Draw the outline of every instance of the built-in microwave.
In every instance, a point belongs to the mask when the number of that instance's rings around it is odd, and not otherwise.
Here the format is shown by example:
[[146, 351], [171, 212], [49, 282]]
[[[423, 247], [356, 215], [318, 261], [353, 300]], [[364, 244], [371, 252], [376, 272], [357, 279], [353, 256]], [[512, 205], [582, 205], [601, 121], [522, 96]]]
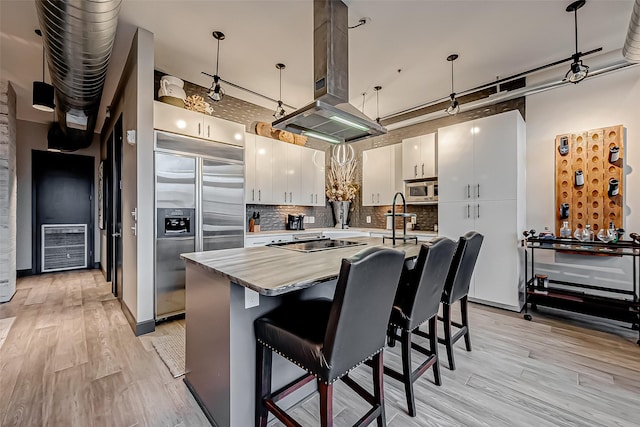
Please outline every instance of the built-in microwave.
[[433, 180], [429, 181], [407, 182], [405, 184], [405, 196], [407, 204], [431, 204], [438, 201], [438, 182]]

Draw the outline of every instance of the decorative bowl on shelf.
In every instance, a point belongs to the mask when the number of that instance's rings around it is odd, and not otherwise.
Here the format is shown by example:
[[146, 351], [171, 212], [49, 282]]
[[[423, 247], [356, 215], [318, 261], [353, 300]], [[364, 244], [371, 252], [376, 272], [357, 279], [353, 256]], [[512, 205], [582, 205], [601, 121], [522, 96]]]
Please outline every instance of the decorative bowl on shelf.
[[157, 99], [161, 102], [176, 106], [181, 108], [185, 108], [185, 103], [183, 99], [171, 96], [161, 96]]

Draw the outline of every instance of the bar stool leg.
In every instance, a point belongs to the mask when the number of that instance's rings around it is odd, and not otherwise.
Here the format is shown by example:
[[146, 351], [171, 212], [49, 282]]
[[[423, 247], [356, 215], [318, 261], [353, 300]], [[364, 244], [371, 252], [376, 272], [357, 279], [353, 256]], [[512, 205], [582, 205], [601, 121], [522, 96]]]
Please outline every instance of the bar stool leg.
[[320, 409], [321, 427], [333, 427], [333, 410], [332, 406], [333, 396], [333, 384], [327, 384], [321, 381], [318, 381], [318, 389], [320, 397]]
[[445, 343], [449, 365], [450, 370], [455, 370], [455, 366], [453, 354], [453, 344], [451, 334], [452, 325], [451, 320], [451, 306], [448, 304], [443, 304], [443, 318], [445, 339]]
[[468, 312], [468, 303], [467, 305], [468, 297], [464, 296], [460, 301], [461, 307], [461, 311], [462, 325], [467, 328], [464, 336], [466, 348], [467, 351], [471, 351], [471, 345], [469, 329]]
[[441, 386], [440, 365], [438, 353], [438, 341], [437, 334], [438, 330], [437, 325], [437, 315], [429, 319], [429, 335], [430, 349], [433, 354], [435, 358], [435, 362], [433, 366], [433, 370], [435, 385]]
[[404, 330], [403, 328], [401, 337], [402, 347], [401, 349], [402, 353], [403, 375], [404, 379], [403, 379], [407, 401], [409, 415], [415, 418], [416, 414], [415, 402], [413, 388], [413, 372], [411, 360], [411, 331]]
[[386, 426], [386, 420], [384, 402], [383, 377], [384, 377], [383, 370], [384, 372], [383, 357], [383, 351], [381, 351], [373, 357], [373, 383], [375, 403], [380, 404], [380, 414], [377, 420], [377, 426], [382, 427]]
[[271, 392], [272, 357], [272, 351], [258, 342], [256, 344], [256, 388], [255, 411], [256, 427], [266, 427], [268, 418], [268, 411], [262, 399]]

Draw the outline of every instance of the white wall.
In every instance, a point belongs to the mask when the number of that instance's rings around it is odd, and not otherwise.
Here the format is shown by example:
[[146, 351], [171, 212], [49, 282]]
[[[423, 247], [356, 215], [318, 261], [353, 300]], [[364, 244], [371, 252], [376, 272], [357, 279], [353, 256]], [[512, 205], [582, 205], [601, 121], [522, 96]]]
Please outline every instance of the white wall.
[[[526, 100], [527, 150], [527, 227], [542, 230], [546, 225], [553, 231], [555, 224], [555, 136], [564, 133], [571, 133], [621, 124], [627, 129], [626, 148], [625, 227], [627, 233], [640, 231], [640, 153], [640, 147], [637, 143], [640, 137], [640, 66], [595, 78], [590, 78], [575, 85], [566, 85], [561, 88], [529, 96]], [[550, 274], [567, 274], [574, 274], [593, 283], [626, 286], [630, 283], [630, 260], [599, 257], [569, 256], [556, 256], [555, 262], [563, 264], [563, 269], [555, 268], [553, 256], [550, 252], [541, 260]]]
[[[46, 151], [48, 147], [47, 139], [48, 125], [29, 121], [17, 120], [17, 251], [16, 270], [26, 270], [32, 268], [32, 150]], [[94, 186], [96, 193], [94, 199], [97, 199], [98, 173], [100, 158], [100, 146], [97, 134], [90, 147], [72, 152], [77, 155], [94, 156]], [[97, 202], [94, 206], [94, 262], [100, 262], [100, 230], [98, 225]]]
[[[134, 36], [128, 58], [114, 99], [111, 103], [112, 109], [112, 122], [103, 129], [103, 137], [111, 133], [115, 121], [122, 113], [124, 134], [129, 130], [136, 130], [136, 145], [123, 144], [122, 197], [123, 220], [122, 225], [123, 260], [122, 275], [123, 301], [137, 324], [154, 320], [154, 228], [153, 113], [154, 57], [153, 34], [143, 29], [139, 28]], [[135, 208], [138, 212], [136, 221], [131, 213]]]
[[16, 166], [16, 95], [11, 83], [6, 80], [0, 80], [0, 87], [0, 302], [10, 301], [16, 290], [16, 228], [17, 222], [16, 217], [17, 213]]

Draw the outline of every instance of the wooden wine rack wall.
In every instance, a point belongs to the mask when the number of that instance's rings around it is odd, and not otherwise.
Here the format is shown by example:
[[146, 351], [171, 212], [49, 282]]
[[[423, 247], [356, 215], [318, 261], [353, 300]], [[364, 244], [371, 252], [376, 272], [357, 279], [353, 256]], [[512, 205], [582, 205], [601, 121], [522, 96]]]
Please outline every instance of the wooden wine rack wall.
[[[556, 235], [559, 235], [563, 221], [568, 220], [573, 233], [577, 227], [582, 227], [589, 224], [595, 233], [602, 227], [608, 228], [610, 220], [614, 222], [616, 228], [621, 228], [623, 224], [623, 181], [624, 159], [624, 127], [619, 125], [580, 133], [558, 135], [555, 140], [556, 178]], [[618, 195], [610, 196], [608, 192], [611, 178], [618, 181]], [[568, 154], [563, 155], [559, 152], [562, 138], [567, 138], [569, 146]], [[619, 146], [619, 159], [611, 163], [610, 148]], [[561, 220], [561, 207], [565, 202], [569, 207], [569, 217]], [[579, 169], [583, 172], [584, 184], [580, 186], [576, 185], [576, 173]]]

